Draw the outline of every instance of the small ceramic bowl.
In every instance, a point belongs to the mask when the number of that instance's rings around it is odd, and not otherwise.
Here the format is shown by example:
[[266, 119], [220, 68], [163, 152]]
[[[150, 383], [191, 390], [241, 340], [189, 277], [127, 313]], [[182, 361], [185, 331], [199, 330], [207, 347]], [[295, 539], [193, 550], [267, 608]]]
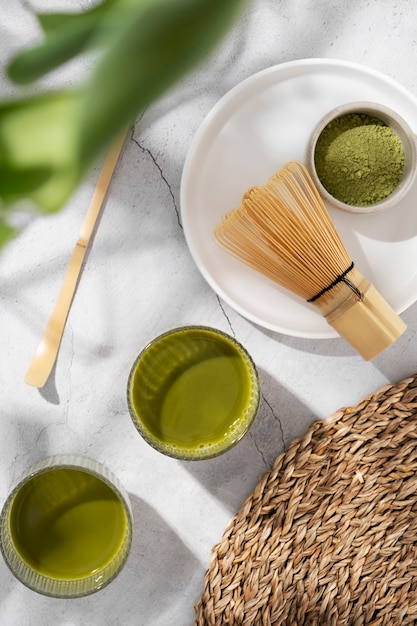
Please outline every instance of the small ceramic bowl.
[[[417, 172], [417, 160], [416, 137], [406, 121], [394, 111], [387, 107], [376, 103], [368, 102], [352, 102], [335, 108], [322, 117], [314, 129], [308, 143], [306, 159], [308, 168], [314, 182], [322, 198], [334, 207], [348, 212], [365, 214], [382, 212], [398, 204], [408, 193], [415, 180]], [[324, 187], [317, 173], [315, 161], [316, 147], [320, 136], [329, 123], [337, 118], [354, 113], [365, 114], [379, 119], [395, 133], [401, 141], [404, 153], [404, 166], [401, 178], [398, 184], [391, 193], [380, 201], [364, 206], [357, 206], [348, 204], [336, 198]]]
[[245, 348], [235, 339], [219, 330], [203, 326], [185, 326], [168, 331], [157, 337], [142, 350], [134, 362], [129, 375], [127, 389], [127, 403], [133, 423], [145, 441], [158, 451], [166, 455], [183, 460], [202, 460], [220, 455], [238, 443], [247, 432], [256, 417], [260, 396], [260, 383], [256, 366]]
[[66, 455], [56, 455], [40, 461], [31, 467], [9, 495], [3, 507], [0, 522], [0, 546], [5, 562], [18, 580], [34, 591], [54, 598], [75, 598], [88, 595], [101, 589], [110, 583], [122, 569], [129, 554], [132, 534], [132, 515], [128, 495], [116, 476], [107, 468], [94, 460], [82, 456]]

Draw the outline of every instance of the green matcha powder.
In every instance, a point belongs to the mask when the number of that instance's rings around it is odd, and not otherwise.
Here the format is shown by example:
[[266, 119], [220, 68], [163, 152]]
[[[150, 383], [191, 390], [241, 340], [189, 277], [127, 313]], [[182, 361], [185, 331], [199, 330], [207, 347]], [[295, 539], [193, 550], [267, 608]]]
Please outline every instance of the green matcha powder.
[[318, 177], [328, 192], [338, 200], [353, 206], [366, 206], [380, 202], [390, 194], [400, 182], [404, 167], [404, 150], [399, 137], [380, 119], [361, 113], [349, 113], [333, 120], [324, 128], [317, 142], [315, 152], [315, 165]]

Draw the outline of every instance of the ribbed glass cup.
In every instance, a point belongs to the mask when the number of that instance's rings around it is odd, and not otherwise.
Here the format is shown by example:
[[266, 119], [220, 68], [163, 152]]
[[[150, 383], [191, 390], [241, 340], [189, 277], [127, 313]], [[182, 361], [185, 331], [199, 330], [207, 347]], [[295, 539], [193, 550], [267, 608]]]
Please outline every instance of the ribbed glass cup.
[[240, 441], [250, 428], [257, 414], [260, 397], [260, 382], [256, 366], [247, 351], [237, 340], [223, 332], [207, 326], [183, 326], [163, 333], [150, 342], [140, 353], [133, 364], [128, 378], [127, 393], [128, 408], [134, 425], [145, 441], [161, 453], [181, 460], [203, 460], [223, 454]]
[[[0, 548], [6, 563], [17, 579], [32, 590], [45, 595], [58, 598], [76, 598], [96, 592], [110, 583], [123, 568], [130, 550], [132, 534], [132, 514], [128, 494], [116, 476], [105, 466], [89, 458], [75, 455], [56, 455], [42, 460], [33, 465], [10, 493], [3, 507], [0, 519]], [[54, 572], [41, 561], [48, 550], [46, 563], [50, 557], [50, 553], [64, 551], [76, 562], [76, 567], [65, 569], [65, 564], [55, 555], [58, 566]], [[102, 532], [105, 524], [106, 545], [84, 563], [82, 545], [87, 546]], [[77, 533], [71, 532], [71, 537], [66, 536], [62, 524], [66, 518], [66, 524], [77, 524]], [[35, 536], [45, 543], [45, 553], [41, 555], [38, 541], [34, 541]], [[110, 512], [113, 519], [99, 516], [99, 512]], [[97, 507], [94, 515], [89, 515], [90, 507]]]

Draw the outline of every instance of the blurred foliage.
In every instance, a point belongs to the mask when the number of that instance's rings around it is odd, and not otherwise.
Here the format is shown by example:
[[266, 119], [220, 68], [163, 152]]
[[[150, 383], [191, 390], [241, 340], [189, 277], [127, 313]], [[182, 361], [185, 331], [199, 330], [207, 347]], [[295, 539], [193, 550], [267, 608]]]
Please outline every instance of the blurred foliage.
[[[12, 59], [7, 69], [10, 79], [16, 84], [28, 86], [32, 94], [18, 100], [0, 102], [0, 247], [14, 234], [9, 218], [21, 200], [28, 200], [42, 212], [53, 212], [61, 209], [94, 161], [118, 133], [136, 118], [138, 113], [160, 96], [209, 52], [232, 23], [243, 0], [103, 0], [97, 6], [81, 13], [58, 13], [36, 14], [44, 35], [41, 43], [20, 53]], [[77, 56], [96, 54], [93, 68], [81, 85], [71, 90], [58, 90], [41, 93], [31, 88], [44, 76]]]

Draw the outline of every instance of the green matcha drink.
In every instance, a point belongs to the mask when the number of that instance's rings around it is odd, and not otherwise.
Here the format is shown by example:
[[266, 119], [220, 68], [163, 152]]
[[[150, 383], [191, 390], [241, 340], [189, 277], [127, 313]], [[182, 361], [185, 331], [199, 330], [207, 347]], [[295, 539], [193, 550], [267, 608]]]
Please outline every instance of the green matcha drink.
[[28, 565], [43, 575], [65, 579], [71, 579], [88, 576], [109, 564], [122, 546], [128, 522], [124, 507], [112, 489], [93, 475], [74, 469], [55, 469], [34, 477], [16, 494], [10, 512], [11, 535], [16, 547]]
[[85, 471], [83, 467], [56, 466], [47, 468], [28, 477], [17, 488], [10, 497], [3, 510], [1, 532], [1, 547], [7, 563], [17, 577], [30, 587], [42, 593], [65, 597], [84, 595], [100, 588], [117, 574], [126, 557], [130, 544], [131, 525], [130, 516], [125, 502], [107, 479], [103, 478], [96, 472]]
[[181, 458], [206, 458], [223, 452], [240, 439], [246, 432], [255, 416], [259, 399], [259, 382], [255, 367], [250, 357], [240, 344], [224, 333], [205, 327], [185, 327], [166, 333], [155, 340], [140, 354], [131, 371], [128, 386], [128, 402], [133, 421], [145, 439], [152, 445], [164, 453]]

